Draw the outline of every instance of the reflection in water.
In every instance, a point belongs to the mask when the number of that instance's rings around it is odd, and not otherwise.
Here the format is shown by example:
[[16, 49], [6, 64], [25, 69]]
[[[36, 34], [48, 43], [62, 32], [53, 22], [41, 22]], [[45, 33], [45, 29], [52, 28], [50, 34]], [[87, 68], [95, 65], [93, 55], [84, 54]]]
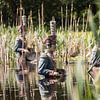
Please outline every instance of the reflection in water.
[[[46, 99], [50, 100], [54, 100], [53, 99], [56, 98], [56, 91], [55, 93], [56, 88], [56, 84], [57, 80], [49, 79], [41, 79], [43, 80], [39, 80], [39, 89], [41, 97], [42, 100], [48, 100]], [[57, 99], [55, 99], [55, 100], [56, 100]]]
[[57, 93], [56, 95], [57, 91], [56, 93], [57, 88], [56, 85], [57, 87], [57, 82], [58, 82], [62, 81], [62, 82], [66, 79], [64, 78], [59, 79], [59, 81], [57, 79], [49, 78], [44, 78], [40, 80], [39, 81], [38, 85], [39, 83], [39, 91], [41, 96], [41, 100], [57, 100]]
[[[31, 87], [30, 94], [30, 98], [32, 98], [27, 100], [99, 100], [100, 99], [100, 81], [100, 77], [99, 75], [95, 81], [94, 80], [94, 85], [91, 81], [87, 71], [88, 65], [84, 65], [84, 64], [80, 66], [77, 66], [73, 64], [71, 64], [64, 68], [67, 69], [68, 67], [67, 73], [67, 77], [58, 78], [60, 77], [54, 78], [48, 78], [40, 79], [37, 86], [37, 80], [36, 82], [35, 80]], [[19, 93], [18, 88], [16, 83], [13, 88], [13, 84], [5, 84], [6, 87], [2, 87], [2, 85], [1, 84], [0, 91], [0, 100], [26, 100], [27, 99], [22, 98], [22, 99], [19, 97]], [[32, 75], [32, 77], [37, 77], [34, 75]], [[31, 78], [34, 79], [36, 78]], [[98, 78], [99, 80], [97, 80]], [[96, 96], [98, 95], [98, 97]]]

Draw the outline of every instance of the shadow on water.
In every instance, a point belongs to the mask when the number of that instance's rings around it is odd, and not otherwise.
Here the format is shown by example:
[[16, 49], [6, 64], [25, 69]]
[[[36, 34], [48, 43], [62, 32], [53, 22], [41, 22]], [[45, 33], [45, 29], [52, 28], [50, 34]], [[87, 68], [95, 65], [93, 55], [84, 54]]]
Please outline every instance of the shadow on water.
[[[19, 97], [19, 92], [17, 84], [13, 85], [11, 85], [7, 84], [3, 89], [1, 83], [0, 86], [0, 100], [48, 100], [46, 99], [51, 100], [96, 100], [95, 95], [95, 89], [92, 83], [91, 84], [91, 79], [90, 79], [88, 74], [87, 71], [88, 65], [83, 65], [78, 69], [75, 64], [71, 64], [65, 67], [65, 68], [67, 75], [66, 73], [66, 78], [65, 78], [62, 80], [61, 78], [57, 78], [56, 80], [56, 78], [52, 79], [48, 78], [49, 79], [42, 79], [38, 80], [38, 82], [34, 81], [36, 82], [32, 85], [27, 84], [29, 85], [26, 89], [28, 90], [29, 96], [27, 99]], [[77, 70], [81, 69], [80, 70], [80, 71]]]

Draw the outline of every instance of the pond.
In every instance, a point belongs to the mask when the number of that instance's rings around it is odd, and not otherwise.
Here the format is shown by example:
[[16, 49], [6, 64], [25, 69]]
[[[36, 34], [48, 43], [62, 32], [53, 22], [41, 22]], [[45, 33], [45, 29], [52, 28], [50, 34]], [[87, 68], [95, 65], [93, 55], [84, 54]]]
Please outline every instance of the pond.
[[[24, 97], [19, 97], [19, 92], [15, 76], [15, 73], [13, 69], [9, 69], [9, 73], [3, 78], [3, 82], [1, 82], [0, 93], [0, 100], [97, 100], [97, 96], [96, 93], [95, 88], [92, 81], [87, 72], [88, 66], [90, 65], [84, 64], [79, 65], [77, 64], [70, 64], [66, 66], [64, 66], [64, 68], [66, 71], [66, 76], [58, 78], [48, 78], [48, 79], [36, 77], [38, 75], [34, 73], [31, 73], [30, 78], [31, 76], [30, 80], [29, 77], [25, 82], [25, 87], [26, 95], [25, 93]], [[6, 81], [5, 78], [7, 75], [8, 79]], [[27, 80], [29, 79], [30, 81]], [[30, 82], [30, 86], [29, 84]]]

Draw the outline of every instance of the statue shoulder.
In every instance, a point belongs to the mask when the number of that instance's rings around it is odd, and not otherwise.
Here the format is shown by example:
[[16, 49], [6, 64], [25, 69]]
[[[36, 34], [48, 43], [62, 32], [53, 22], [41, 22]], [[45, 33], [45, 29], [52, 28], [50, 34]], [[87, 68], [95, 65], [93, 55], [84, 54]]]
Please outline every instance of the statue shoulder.
[[49, 58], [47, 54], [46, 53], [42, 53], [40, 56], [40, 58], [48, 59]]
[[21, 38], [22, 37], [18, 36], [16, 37], [16, 41], [21, 40]]

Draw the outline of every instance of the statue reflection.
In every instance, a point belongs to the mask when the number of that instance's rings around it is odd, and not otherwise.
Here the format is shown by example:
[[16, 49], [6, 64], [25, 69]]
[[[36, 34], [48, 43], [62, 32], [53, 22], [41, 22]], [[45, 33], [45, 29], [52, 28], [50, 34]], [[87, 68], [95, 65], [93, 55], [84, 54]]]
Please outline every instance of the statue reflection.
[[64, 78], [56, 79], [50, 78], [46, 78], [40, 79], [38, 85], [39, 83], [39, 91], [41, 96], [41, 100], [57, 100], [57, 94], [56, 96], [57, 91], [56, 93], [57, 87], [57, 82], [64, 82], [66, 78], [67, 77], [62, 77]]

